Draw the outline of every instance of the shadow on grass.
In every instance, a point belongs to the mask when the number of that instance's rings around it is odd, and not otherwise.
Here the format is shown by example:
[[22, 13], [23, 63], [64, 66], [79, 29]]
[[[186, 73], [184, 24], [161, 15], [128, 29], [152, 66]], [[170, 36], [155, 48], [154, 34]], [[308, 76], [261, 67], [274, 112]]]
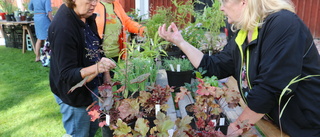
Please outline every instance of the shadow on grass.
[[[34, 62], [35, 55], [32, 51], [28, 51], [22, 55], [21, 49], [9, 48], [0, 45], [0, 111], [0, 136], [62, 136], [65, 132], [62, 123], [61, 115], [58, 104], [56, 104], [49, 85], [49, 68], [43, 67], [40, 62]], [[96, 137], [101, 137], [101, 131], [99, 130], [96, 135]]]
[[1, 59], [0, 66], [0, 86], [1, 100], [0, 98], [1, 104], [1, 111], [5, 111], [16, 105], [19, 105], [20, 102], [23, 102], [24, 98], [30, 96], [35, 96], [38, 94], [50, 93], [49, 81], [48, 80], [49, 68], [42, 67], [41, 63], [33, 61], [34, 57], [33, 52], [27, 52], [24, 54], [21, 53], [21, 49], [17, 49], [11, 48], [0, 47], [0, 61]]

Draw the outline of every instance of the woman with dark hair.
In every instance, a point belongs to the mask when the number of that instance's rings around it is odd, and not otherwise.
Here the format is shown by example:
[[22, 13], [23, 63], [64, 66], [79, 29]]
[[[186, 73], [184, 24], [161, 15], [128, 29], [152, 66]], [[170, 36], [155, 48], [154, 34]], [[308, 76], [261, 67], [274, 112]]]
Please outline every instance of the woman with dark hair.
[[[101, 45], [101, 40], [98, 34], [95, 19], [96, 15], [92, 13], [98, 2], [97, 0], [65, 0], [65, 4], [61, 5], [49, 28], [48, 35], [48, 39], [50, 43], [51, 50], [50, 73], [49, 77], [51, 89], [55, 97], [57, 102], [60, 106], [60, 110], [63, 116], [62, 118], [63, 124], [67, 134], [77, 137], [93, 137], [98, 129], [98, 121], [92, 121], [86, 109], [91, 104], [98, 99], [90, 92], [94, 92], [98, 96], [98, 91], [97, 87], [104, 81], [104, 75], [117, 65], [111, 60], [105, 57]], [[70, 89], [81, 81], [85, 81], [85, 85], [76, 89], [69, 93]]]

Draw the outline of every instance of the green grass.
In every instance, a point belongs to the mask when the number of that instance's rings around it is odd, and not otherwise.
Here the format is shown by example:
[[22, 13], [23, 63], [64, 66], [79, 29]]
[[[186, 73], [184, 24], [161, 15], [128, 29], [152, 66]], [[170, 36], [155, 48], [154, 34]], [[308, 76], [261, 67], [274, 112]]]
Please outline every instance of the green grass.
[[[48, 73], [49, 75], [49, 68], [43, 66], [38, 62], [34, 62], [35, 55], [32, 51], [28, 51], [22, 55], [21, 49], [11, 48], [7, 48], [4, 46], [0, 46], [0, 137], [22, 137], [26, 136], [31, 137], [62, 137], [65, 133], [61, 119], [62, 117], [49, 86]], [[101, 136], [101, 131], [99, 130], [95, 136]]]

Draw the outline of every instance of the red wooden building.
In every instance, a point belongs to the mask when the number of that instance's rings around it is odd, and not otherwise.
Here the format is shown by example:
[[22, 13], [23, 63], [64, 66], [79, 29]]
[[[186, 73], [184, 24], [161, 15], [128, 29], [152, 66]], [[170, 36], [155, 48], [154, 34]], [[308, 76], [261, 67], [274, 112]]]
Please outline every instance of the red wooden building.
[[[302, 19], [309, 28], [315, 38], [320, 38], [320, 0], [292, 0], [292, 1], [295, 5], [298, 16]], [[171, 0], [145, 0], [150, 2], [148, 4], [149, 9], [156, 9], [155, 8], [155, 7], [160, 6], [174, 6], [171, 4]], [[120, 0], [120, 2], [123, 6], [126, 12], [131, 11], [131, 10], [136, 8], [135, 4], [136, 0]], [[52, 6], [56, 7], [60, 6], [63, 3], [62, 0], [51, 0], [52, 2]], [[179, 0], [182, 1], [188, 1], [186, 0]], [[152, 10], [151, 11], [149, 10], [151, 13], [152, 16]], [[143, 0], [138, 0], [141, 1]]]

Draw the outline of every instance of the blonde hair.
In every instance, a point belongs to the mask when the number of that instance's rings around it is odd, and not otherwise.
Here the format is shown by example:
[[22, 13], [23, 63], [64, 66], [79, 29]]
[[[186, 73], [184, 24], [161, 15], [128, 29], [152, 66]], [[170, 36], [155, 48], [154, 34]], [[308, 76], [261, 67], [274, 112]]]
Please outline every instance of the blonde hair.
[[240, 21], [235, 23], [233, 27], [233, 29], [253, 30], [254, 28], [258, 26], [258, 27], [262, 26], [264, 20], [267, 16], [271, 14], [279, 11], [284, 9], [295, 13], [295, 11], [293, 3], [292, 4], [291, 0], [246, 0], [247, 4], [247, 7], [244, 9], [242, 14], [240, 18]]

